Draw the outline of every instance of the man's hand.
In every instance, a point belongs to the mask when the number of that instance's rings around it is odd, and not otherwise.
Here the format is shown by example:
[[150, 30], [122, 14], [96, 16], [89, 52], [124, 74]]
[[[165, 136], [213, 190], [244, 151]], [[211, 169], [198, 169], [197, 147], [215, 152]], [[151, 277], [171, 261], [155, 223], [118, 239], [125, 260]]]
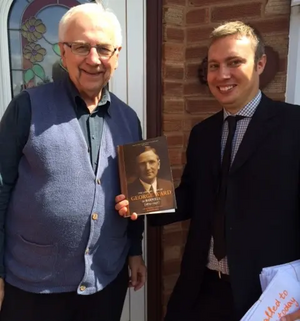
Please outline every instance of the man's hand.
[[1, 310], [4, 297], [4, 290], [5, 286], [4, 279], [2, 278], [0, 278], [0, 312]]
[[146, 281], [147, 269], [145, 265], [144, 261], [141, 255], [139, 256], [130, 256], [129, 258], [129, 262], [128, 262], [131, 273], [130, 278], [129, 287], [133, 287], [135, 291], [139, 290], [143, 287]]
[[[126, 215], [128, 211], [128, 207], [129, 203], [128, 200], [125, 199], [125, 195], [121, 194], [115, 197], [115, 201], [116, 203], [115, 208], [118, 212], [120, 216], [126, 216]], [[132, 213], [130, 217], [132, 220], [136, 220], [138, 216], [136, 213]]]
[[281, 318], [280, 321], [293, 321], [300, 320], [300, 309], [296, 311], [295, 312], [285, 316], [286, 317]]

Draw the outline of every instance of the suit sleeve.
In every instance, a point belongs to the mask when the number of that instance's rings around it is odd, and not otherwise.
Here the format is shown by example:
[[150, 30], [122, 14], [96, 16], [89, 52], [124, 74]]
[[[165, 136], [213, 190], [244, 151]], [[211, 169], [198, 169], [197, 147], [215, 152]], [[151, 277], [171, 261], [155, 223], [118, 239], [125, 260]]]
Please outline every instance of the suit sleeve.
[[[144, 216], [139, 216], [137, 220], [133, 221], [129, 219], [127, 233], [128, 231], [128, 236], [131, 245], [129, 251], [129, 256], [135, 256], [142, 255], [142, 244], [144, 228]], [[142, 133], [140, 121], [139, 121], [137, 117], [138, 125], [138, 133], [137, 131], [138, 140], [142, 140]]]
[[177, 204], [177, 209], [175, 213], [171, 213], [152, 215], [147, 217], [149, 223], [153, 226], [160, 226], [167, 225], [173, 223], [190, 219], [192, 216], [193, 191], [194, 181], [194, 177], [192, 168], [193, 160], [193, 156], [195, 148], [197, 148], [195, 128], [191, 132], [186, 153], [186, 157], [187, 161], [182, 175], [180, 185], [176, 188], [175, 192]]
[[18, 168], [19, 162], [23, 154], [22, 150], [26, 143], [28, 138], [31, 119], [31, 108], [29, 96], [27, 92], [23, 92], [13, 99], [6, 110], [4, 115], [1, 120], [0, 125], [0, 277], [4, 277], [4, 246], [5, 232], [4, 227], [6, 214], [12, 191], [18, 178]]

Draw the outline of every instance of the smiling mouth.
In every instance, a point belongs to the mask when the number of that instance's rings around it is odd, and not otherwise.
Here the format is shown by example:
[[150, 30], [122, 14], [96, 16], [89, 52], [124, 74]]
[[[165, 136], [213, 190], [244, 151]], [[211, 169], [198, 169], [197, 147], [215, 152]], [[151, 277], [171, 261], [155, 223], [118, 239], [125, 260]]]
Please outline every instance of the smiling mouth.
[[98, 76], [102, 74], [104, 72], [89, 72], [85, 70], [82, 70], [82, 72], [88, 75], [93, 76]]
[[217, 86], [217, 87], [221, 93], [226, 93], [232, 91], [234, 87], [235, 89], [236, 85], [229, 85], [227, 86]]

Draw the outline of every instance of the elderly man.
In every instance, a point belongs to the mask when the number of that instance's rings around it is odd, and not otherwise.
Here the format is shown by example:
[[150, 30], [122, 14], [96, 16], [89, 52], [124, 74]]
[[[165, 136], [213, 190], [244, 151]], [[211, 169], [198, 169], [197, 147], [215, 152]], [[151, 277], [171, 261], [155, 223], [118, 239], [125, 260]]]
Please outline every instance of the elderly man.
[[[300, 258], [300, 207], [299, 203], [300, 169], [300, 107], [286, 103], [273, 101], [262, 93], [259, 88], [259, 80], [266, 64], [263, 39], [252, 27], [241, 22], [236, 21], [223, 24], [212, 32], [208, 55], [207, 81], [211, 92], [220, 104], [222, 110], [194, 127], [190, 135], [187, 151], [187, 161], [180, 185], [176, 191], [178, 209], [175, 214], [148, 216], [151, 224], [161, 225], [191, 218], [187, 241], [181, 267], [181, 272], [169, 302], [165, 321], [239, 321], [261, 294], [259, 275], [263, 267], [286, 263]], [[116, 207], [122, 216], [127, 210], [127, 200], [121, 195], [116, 198]], [[299, 317], [299, 311], [287, 317], [283, 320], [294, 321]]]
[[[98, 4], [83, 4], [70, 9], [62, 18], [59, 27], [59, 38], [62, 62], [68, 73], [59, 81], [25, 91], [12, 100], [1, 122], [0, 133], [0, 169], [1, 173], [0, 204], [1, 239], [0, 246], [1, 298], [4, 298], [0, 317], [2, 321], [71, 321], [119, 321], [128, 285], [138, 289], [142, 287], [145, 281], [146, 270], [141, 254], [141, 244], [143, 229], [143, 221], [129, 222], [119, 217], [114, 208], [114, 196], [120, 193], [116, 148], [120, 144], [130, 143], [141, 139], [140, 123], [135, 112], [106, 89], [106, 85], [117, 67], [122, 38], [120, 25], [116, 17]], [[131, 272], [131, 280], [128, 274], [128, 265]]]

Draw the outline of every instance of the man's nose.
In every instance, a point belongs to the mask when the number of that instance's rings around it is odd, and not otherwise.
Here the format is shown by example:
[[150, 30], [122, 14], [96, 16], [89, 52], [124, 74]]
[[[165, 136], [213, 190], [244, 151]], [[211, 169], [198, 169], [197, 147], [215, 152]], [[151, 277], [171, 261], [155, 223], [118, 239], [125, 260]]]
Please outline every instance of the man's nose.
[[98, 64], [96, 65], [101, 64], [101, 61], [97, 52], [96, 48], [92, 47], [86, 59], [88, 63], [93, 65]]
[[148, 171], [151, 167], [149, 163], [146, 163], [146, 168]]
[[230, 68], [226, 67], [228, 66], [221, 65], [219, 68], [218, 73], [218, 78], [221, 79], [229, 79], [231, 76]]

